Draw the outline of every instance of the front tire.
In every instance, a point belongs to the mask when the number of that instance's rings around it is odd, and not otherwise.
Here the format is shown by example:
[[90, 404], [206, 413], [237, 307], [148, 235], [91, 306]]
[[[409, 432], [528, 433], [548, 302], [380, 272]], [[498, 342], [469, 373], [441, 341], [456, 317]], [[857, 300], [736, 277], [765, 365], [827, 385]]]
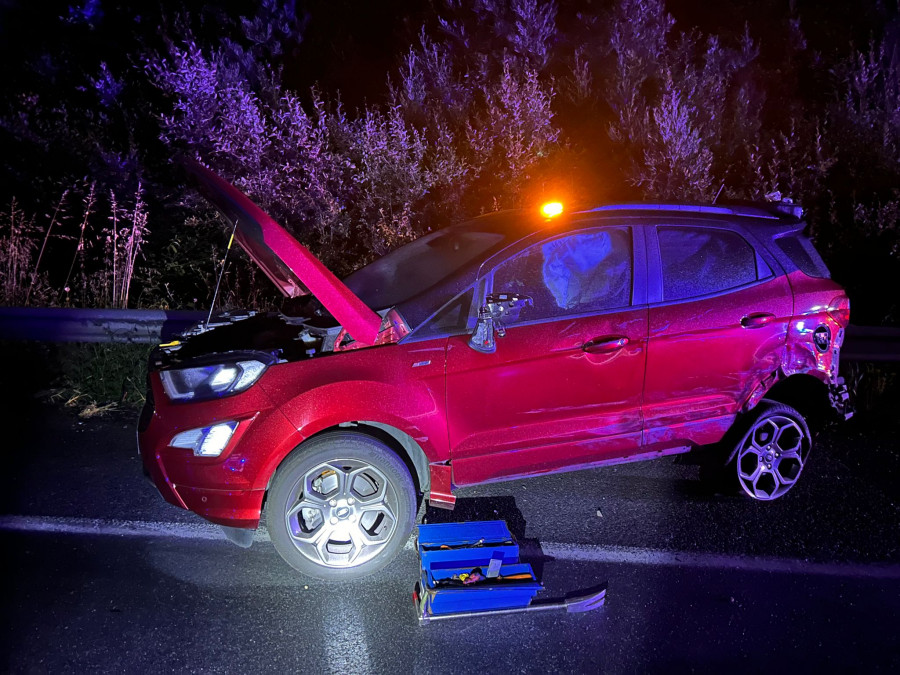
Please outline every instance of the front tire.
[[361, 433], [340, 431], [317, 437], [299, 447], [279, 466], [269, 491], [266, 508], [266, 523], [274, 546], [284, 560], [303, 574], [326, 580], [349, 580], [364, 577], [384, 567], [399, 553], [413, 528], [416, 511], [415, 487], [407, 466], [392, 450], [379, 441]]

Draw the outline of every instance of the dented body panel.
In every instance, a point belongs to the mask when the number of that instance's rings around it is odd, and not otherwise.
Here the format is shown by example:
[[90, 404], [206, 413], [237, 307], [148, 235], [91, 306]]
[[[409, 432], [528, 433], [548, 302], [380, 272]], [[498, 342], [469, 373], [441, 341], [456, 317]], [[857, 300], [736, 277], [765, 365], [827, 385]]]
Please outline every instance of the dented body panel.
[[[829, 279], [813, 279], [796, 270], [786, 277], [791, 285], [794, 301], [793, 317], [790, 326], [782, 370], [785, 376], [801, 373], [811, 375], [828, 384], [834, 384], [838, 375], [839, 355], [847, 323], [843, 323], [828, 310], [837, 298], [845, 295], [842, 287]], [[831, 334], [826, 350], [816, 346], [816, 330], [826, 326]]]
[[[643, 410], [649, 445], [660, 441], [660, 433], [672, 436], [664, 429], [680, 425], [687, 429], [697, 428], [689, 423], [705, 420], [733, 420], [757, 384], [779, 368], [791, 318], [792, 304], [790, 287], [783, 276], [747, 288], [713, 297], [657, 306], [650, 308], [650, 326]], [[758, 326], [745, 326], [747, 317], [767, 316], [768, 322]], [[679, 440], [703, 443], [705, 438], [687, 437]]]
[[[625, 455], [641, 447], [641, 410], [642, 382], [647, 349], [647, 308], [637, 309], [555, 322], [510, 327], [495, 354], [482, 354], [467, 347], [468, 336], [450, 337], [447, 361], [447, 397], [455, 484], [464, 486], [514, 476], [545, 473]], [[623, 336], [629, 340], [623, 349], [608, 353], [589, 353], [582, 350], [585, 343], [602, 336]]]

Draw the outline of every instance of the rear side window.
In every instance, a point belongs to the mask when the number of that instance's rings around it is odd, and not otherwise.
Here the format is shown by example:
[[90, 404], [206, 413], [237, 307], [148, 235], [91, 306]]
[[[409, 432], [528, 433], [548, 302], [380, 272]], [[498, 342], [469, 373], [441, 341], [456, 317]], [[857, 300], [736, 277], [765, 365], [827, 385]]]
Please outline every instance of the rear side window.
[[[498, 266], [494, 273], [493, 292], [509, 292], [527, 295], [533, 299], [534, 305], [523, 310], [517, 321], [529, 321], [609, 310], [630, 305], [632, 285], [632, 245], [630, 231], [623, 228], [611, 228], [597, 231], [572, 234], [536, 244]], [[507, 323], [517, 322], [508, 318]]]
[[659, 246], [662, 266], [663, 297], [666, 302], [711, 294], [755, 282], [759, 278], [768, 276], [771, 272], [766, 268], [758, 271], [756, 250], [741, 236], [733, 231], [698, 227], [658, 227]]
[[790, 236], [777, 239], [776, 242], [780, 249], [788, 256], [795, 266], [808, 276], [823, 278], [829, 278], [830, 274], [824, 262], [819, 255], [808, 238]]

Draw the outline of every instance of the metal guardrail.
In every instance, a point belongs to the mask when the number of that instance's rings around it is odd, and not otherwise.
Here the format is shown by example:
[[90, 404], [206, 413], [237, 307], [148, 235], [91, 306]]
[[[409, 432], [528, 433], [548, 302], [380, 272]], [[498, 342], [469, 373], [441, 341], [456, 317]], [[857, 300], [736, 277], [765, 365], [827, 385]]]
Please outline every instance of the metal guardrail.
[[206, 319], [208, 313], [192, 311], [93, 309], [0, 307], [0, 339], [57, 342], [150, 343], [165, 341], [188, 327]]
[[[0, 339], [60, 342], [96, 342], [149, 343], [165, 341], [185, 329], [207, 318], [206, 312], [192, 311], [37, 308], [0, 307]], [[870, 327], [850, 325], [847, 330], [841, 357], [842, 361], [900, 361], [900, 328], [888, 327]]]
[[892, 327], [879, 327], [857, 326], [851, 324], [846, 331], [844, 344], [840, 356], [842, 361], [900, 361], [900, 328]]

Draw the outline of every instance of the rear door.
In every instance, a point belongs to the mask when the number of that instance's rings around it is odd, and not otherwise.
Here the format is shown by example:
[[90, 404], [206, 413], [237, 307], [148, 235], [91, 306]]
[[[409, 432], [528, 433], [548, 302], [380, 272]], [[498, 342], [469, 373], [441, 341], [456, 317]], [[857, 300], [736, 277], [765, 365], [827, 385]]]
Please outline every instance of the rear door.
[[624, 226], [583, 230], [543, 240], [498, 264], [485, 280], [486, 291], [519, 293], [532, 297], [535, 304], [507, 323], [505, 337], [498, 337], [494, 354], [479, 353], [468, 346], [468, 334], [449, 338], [447, 357], [447, 405], [454, 484], [462, 485], [589, 464], [634, 452], [640, 448], [641, 426], [640, 406], [646, 349], [647, 309], [643, 296], [645, 266], [642, 234]]
[[751, 238], [741, 228], [727, 224], [662, 224], [648, 229], [649, 291], [650, 300], [647, 369], [644, 395], [645, 445], [673, 445], [682, 442], [708, 443], [717, 440], [728, 427], [755, 385], [778, 367], [792, 311], [792, 297], [789, 283], [767, 251], [753, 247]]

